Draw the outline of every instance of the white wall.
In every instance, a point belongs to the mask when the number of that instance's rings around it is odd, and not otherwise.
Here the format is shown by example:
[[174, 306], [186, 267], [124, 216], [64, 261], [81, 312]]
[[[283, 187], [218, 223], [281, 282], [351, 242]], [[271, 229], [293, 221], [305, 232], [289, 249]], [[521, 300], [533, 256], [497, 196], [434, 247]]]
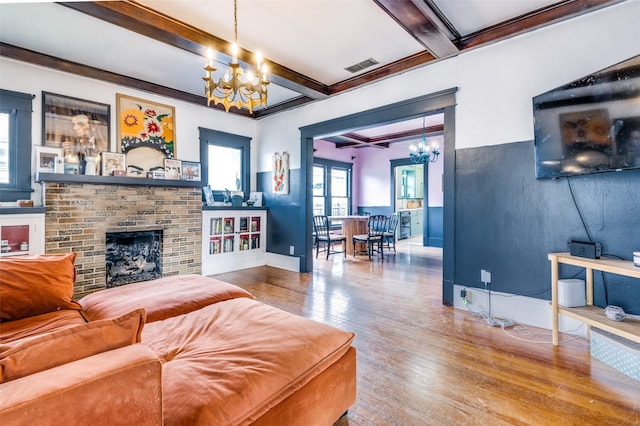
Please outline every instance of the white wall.
[[[532, 97], [640, 53], [640, 0], [629, 0], [564, 22], [458, 55], [397, 76], [290, 111], [267, 117], [259, 121], [260, 150], [265, 153], [286, 150], [291, 154], [291, 168], [300, 168], [300, 127], [347, 115], [458, 86], [456, 113], [456, 148], [478, 147], [533, 139]], [[267, 155], [257, 166], [260, 171], [270, 170], [270, 164]]]
[[[199, 137], [198, 126], [240, 135], [252, 138], [252, 164], [257, 164], [258, 152], [256, 139], [256, 124], [255, 120], [188, 103], [117, 85], [99, 81], [24, 63], [22, 62], [0, 57], [0, 87], [4, 89], [33, 94], [32, 141], [33, 145], [42, 145], [42, 91], [45, 91], [111, 105], [110, 151], [117, 152], [116, 137], [117, 128], [116, 107], [116, 92], [127, 95], [174, 106], [177, 156], [180, 160], [200, 161]], [[251, 174], [252, 178], [251, 187], [255, 191], [255, 167]], [[37, 204], [40, 200], [38, 190], [33, 196]]]

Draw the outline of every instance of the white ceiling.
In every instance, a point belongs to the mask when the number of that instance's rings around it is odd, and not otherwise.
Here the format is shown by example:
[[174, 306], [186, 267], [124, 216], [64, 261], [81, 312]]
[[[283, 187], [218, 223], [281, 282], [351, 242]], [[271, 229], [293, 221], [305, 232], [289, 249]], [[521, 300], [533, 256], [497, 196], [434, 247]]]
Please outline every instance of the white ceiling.
[[[428, 32], [423, 21], [417, 21], [417, 28], [409, 28], [413, 20], [437, 12], [442, 20], [451, 24], [452, 35], [456, 40], [449, 41], [451, 54], [457, 54], [458, 50], [453, 43], [471, 34], [556, 3], [551, 0], [238, 0], [238, 39], [240, 47], [250, 52], [259, 51], [274, 64], [269, 76], [269, 107], [284, 105], [305, 95], [310, 100], [323, 98], [341, 89], [335, 89], [346, 82], [355, 87], [414, 66], [428, 66], [428, 61], [411, 62], [408, 58], [427, 55], [433, 50], [421, 37]], [[93, 16], [63, 5], [49, 2], [16, 2], [0, 0], [0, 41], [23, 49], [126, 76], [199, 97], [203, 97], [204, 85], [202, 78], [208, 40], [218, 38], [224, 42], [233, 40], [233, 2], [229, 0], [142, 0], [135, 2], [86, 2], [90, 5], [147, 8], [160, 14], [158, 19], [182, 40], [187, 38], [189, 47], [176, 46], [172, 37], [152, 37], [138, 33], [135, 25], [124, 28], [108, 21], [108, 10], [93, 11]], [[380, 63], [376, 66], [353, 74], [344, 69], [371, 57]], [[219, 50], [217, 67], [220, 77], [226, 68], [229, 51]], [[119, 9], [120, 20], [137, 19], [145, 13], [127, 13]], [[409, 8], [410, 12], [386, 11], [398, 5], [402, 8]], [[577, 10], [580, 4], [587, 4], [587, 0], [570, 0]], [[611, 3], [620, 0], [597, 0], [596, 3]], [[180, 34], [183, 28], [189, 29], [187, 37]], [[572, 12], [561, 19], [568, 19], [578, 12]], [[375, 76], [376, 69], [386, 71]]]

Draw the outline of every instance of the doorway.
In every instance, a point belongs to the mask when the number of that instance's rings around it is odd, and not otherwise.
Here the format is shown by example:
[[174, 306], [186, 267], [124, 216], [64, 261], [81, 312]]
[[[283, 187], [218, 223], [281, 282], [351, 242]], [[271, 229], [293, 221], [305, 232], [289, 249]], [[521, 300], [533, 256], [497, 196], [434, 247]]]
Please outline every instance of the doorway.
[[394, 122], [436, 113], [444, 113], [444, 171], [443, 186], [444, 192], [443, 227], [443, 305], [453, 305], [454, 266], [454, 225], [455, 151], [455, 95], [457, 88], [442, 91], [339, 118], [307, 126], [301, 127], [301, 186], [307, 188], [305, 201], [300, 207], [300, 216], [304, 223], [305, 245], [300, 264], [300, 272], [309, 272], [313, 271], [312, 220], [313, 199], [311, 190], [313, 165], [313, 140], [317, 137], [321, 137], [350, 129], [375, 125], [381, 123]]

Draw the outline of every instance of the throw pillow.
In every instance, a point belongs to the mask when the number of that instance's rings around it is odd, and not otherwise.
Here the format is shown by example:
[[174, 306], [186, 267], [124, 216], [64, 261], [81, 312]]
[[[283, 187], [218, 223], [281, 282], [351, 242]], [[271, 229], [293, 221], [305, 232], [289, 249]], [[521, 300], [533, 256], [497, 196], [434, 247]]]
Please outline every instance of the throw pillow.
[[80, 310], [80, 305], [73, 300], [74, 285], [76, 274], [74, 263], [77, 253], [67, 254], [50, 254], [0, 258], [0, 317], [0, 321], [13, 320], [55, 311], [67, 309]]
[[79, 326], [45, 334], [17, 342], [0, 345], [0, 383], [12, 380], [97, 354], [140, 342], [142, 330], [146, 319], [146, 311], [141, 308], [114, 319], [108, 319], [90, 322]]

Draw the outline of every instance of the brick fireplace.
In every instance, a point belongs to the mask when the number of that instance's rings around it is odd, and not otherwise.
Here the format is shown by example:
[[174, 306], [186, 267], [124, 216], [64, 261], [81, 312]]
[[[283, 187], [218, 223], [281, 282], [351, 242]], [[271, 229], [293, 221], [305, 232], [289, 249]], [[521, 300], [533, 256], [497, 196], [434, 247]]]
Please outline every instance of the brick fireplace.
[[74, 297], [80, 297], [91, 292], [106, 288], [106, 233], [154, 230], [161, 230], [161, 260], [163, 276], [194, 273], [201, 274], [201, 239], [202, 205], [200, 188], [185, 187], [80, 183], [74, 182], [54, 182], [44, 181], [43, 186], [43, 200], [45, 207], [45, 253], [77, 253], [76, 263], [77, 275]]

